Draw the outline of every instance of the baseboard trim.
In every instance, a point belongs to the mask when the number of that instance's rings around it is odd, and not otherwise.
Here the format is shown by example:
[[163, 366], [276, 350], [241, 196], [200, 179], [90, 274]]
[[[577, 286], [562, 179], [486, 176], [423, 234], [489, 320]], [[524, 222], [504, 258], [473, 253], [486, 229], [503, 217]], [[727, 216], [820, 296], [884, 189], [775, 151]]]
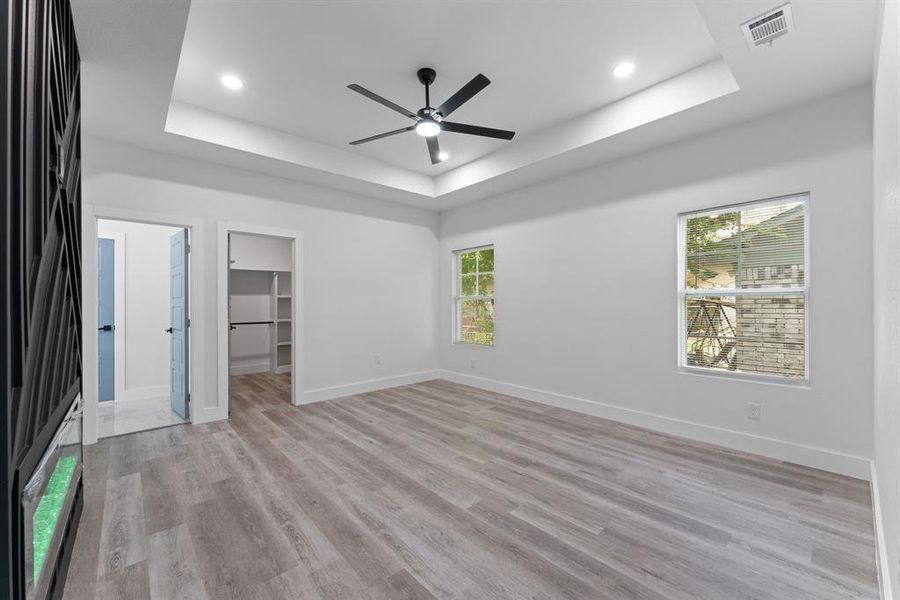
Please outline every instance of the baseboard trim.
[[142, 400], [167, 396], [170, 394], [170, 385], [160, 385], [158, 386], [151, 386], [136, 388], [126, 388], [123, 393], [121, 401], [128, 402], [138, 400]]
[[891, 574], [890, 566], [888, 562], [887, 549], [883, 523], [883, 516], [880, 499], [877, 472], [874, 460], [870, 460], [870, 481], [874, 526], [876, 537], [876, 541], [878, 577], [882, 600], [893, 600], [890, 582]]
[[265, 362], [253, 363], [230, 366], [229, 371], [230, 376], [234, 376], [257, 373], [264, 372], [269, 372], [271, 369], [271, 364], [266, 360]]
[[636, 410], [587, 399], [442, 369], [439, 374], [442, 379], [520, 398], [642, 427], [660, 432], [729, 448], [865, 480], [871, 478], [870, 459], [775, 439]]
[[440, 370], [430, 370], [356, 382], [337, 386], [307, 390], [303, 392], [301, 404], [306, 404], [369, 392], [436, 379], [440, 378]]

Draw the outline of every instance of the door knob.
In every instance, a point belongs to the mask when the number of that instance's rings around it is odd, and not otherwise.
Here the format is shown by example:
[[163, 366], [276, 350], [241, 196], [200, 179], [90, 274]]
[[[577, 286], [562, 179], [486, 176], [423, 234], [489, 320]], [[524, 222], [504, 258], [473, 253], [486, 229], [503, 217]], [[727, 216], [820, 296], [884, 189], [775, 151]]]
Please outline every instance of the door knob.
[[170, 327], [166, 329], [165, 332], [170, 334], [173, 333], [173, 329], [174, 328]]
[[111, 325], [106, 325], [98, 327], [98, 331], [111, 331], [113, 330], [113, 326]]

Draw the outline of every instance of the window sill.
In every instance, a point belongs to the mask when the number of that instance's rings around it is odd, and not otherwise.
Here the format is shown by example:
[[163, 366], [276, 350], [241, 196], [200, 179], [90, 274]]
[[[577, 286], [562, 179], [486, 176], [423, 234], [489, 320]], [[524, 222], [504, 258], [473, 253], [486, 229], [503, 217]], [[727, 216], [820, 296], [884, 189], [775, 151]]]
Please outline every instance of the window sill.
[[459, 341], [455, 341], [451, 343], [455, 347], [471, 348], [482, 349], [494, 349], [496, 346], [496, 344], [489, 345], [467, 342]]
[[682, 366], [678, 368], [679, 374], [690, 376], [749, 383], [769, 385], [798, 389], [812, 389], [809, 378], [799, 379], [791, 379], [777, 376], [755, 375], [750, 373], [734, 372], [724, 371], [699, 367], [692, 367]]

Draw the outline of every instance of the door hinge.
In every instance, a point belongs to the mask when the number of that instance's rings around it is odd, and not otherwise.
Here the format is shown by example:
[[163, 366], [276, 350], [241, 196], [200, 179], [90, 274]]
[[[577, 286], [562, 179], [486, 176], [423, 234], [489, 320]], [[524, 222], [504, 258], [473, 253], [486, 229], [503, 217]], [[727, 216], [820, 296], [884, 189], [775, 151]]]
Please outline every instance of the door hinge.
[[191, 320], [189, 317], [187, 320], [187, 327], [190, 327], [191, 325]]
[[186, 401], [189, 405], [191, 401], [191, 394], [188, 392], [186, 396]]
[[191, 251], [191, 244], [187, 244], [187, 253], [190, 253]]

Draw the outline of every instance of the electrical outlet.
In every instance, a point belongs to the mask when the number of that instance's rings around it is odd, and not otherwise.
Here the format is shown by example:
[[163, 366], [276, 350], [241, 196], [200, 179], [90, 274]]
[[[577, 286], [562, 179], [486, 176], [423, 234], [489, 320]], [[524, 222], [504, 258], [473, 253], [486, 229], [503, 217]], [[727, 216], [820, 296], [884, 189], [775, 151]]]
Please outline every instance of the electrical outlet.
[[470, 359], [470, 368], [472, 369], [476, 369], [476, 360], [474, 359]]
[[747, 418], [753, 420], [761, 420], [761, 404], [752, 402], [748, 402], [747, 405]]
[[375, 353], [374, 356], [374, 362], [376, 365], [380, 365], [381, 363], [382, 362], [380, 353]]

